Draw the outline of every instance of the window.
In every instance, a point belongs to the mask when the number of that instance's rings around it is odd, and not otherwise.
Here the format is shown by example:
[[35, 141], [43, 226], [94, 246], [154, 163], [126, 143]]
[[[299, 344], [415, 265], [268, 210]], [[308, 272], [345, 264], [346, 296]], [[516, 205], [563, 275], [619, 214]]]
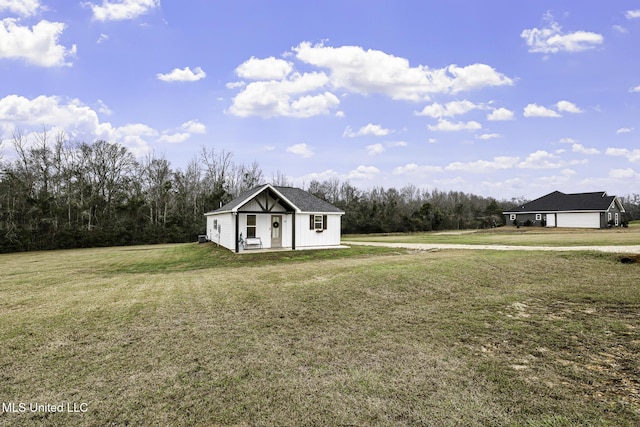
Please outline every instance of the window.
[[537, 222], [538, 221], [542, 219], [542, 214], [536, 214], [535, 218]]
[[510, 220], [512, 221], [516, 219], [516, 214], [510, 214]]
[[256, 215], [247, 215], [247, 222], [246, 237], [248, 238], [252, 238], [256, 237]]
[[610, 212], [608, 212], [608, 221], [611, 221], [612, 219], [612, 213]]
[[322, 231], [327, 229], [327, 215], [310, 215], [309, 229], [312, 230]]

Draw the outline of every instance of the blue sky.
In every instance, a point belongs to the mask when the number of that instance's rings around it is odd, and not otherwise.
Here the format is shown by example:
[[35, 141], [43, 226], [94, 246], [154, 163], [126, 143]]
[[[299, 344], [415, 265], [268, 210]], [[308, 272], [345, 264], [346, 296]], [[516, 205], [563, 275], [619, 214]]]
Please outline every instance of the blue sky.
[[126, 145], [140, 159], [152, 152], [182, 169], [205, 148], [231, 151], [235, 163], [259, 163], [267, 180], [279, 172], [301, 187], [311, 181], [337, 178], [364, 189], [374, 186], [397, 187], [412, 184], [420, 188], [463, 191], [507, 200], [516, 197], [534, 198], [555, 190], [567, 192], [600, 191], [621, 195], [640, 192], [640, 3], [633, 1], [422, 1], [332, 1], [94, 0], [0, 0], [0, 152], [5, 161], [12, 160], [11, 136], [16, 129], [27, 135], [45, 128], [55, 134], [63, 130], [71, 141], [90, 142], [101, 139]]

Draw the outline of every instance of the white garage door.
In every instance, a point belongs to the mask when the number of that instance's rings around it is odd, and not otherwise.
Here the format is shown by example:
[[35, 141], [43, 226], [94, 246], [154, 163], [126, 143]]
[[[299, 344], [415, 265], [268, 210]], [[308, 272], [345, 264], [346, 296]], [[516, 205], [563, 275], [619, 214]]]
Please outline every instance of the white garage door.
[[557, 227], [567, 227], [590, 228], [600, 228], [600, 224], [599, 213], [557, 213]]
[[549, 227], [556, 227], [556, 215], [554, 214], [547, 214], [546, 217], [546, 226]]

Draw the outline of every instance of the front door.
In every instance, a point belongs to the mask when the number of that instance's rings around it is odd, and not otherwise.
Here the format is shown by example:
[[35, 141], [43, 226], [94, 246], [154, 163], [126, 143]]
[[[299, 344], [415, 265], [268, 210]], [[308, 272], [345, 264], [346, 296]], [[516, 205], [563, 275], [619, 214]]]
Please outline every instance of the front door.
[[282, 215], [271, 215], [271, 248], [278, 248], [282, 247]]

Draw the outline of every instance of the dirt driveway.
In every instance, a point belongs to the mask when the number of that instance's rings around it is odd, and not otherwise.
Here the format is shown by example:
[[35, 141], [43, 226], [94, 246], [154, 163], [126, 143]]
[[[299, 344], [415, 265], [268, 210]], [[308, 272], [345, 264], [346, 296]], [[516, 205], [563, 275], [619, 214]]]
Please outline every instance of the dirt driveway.
[[484, 250], [509, 250], [532, 251], [556, 251], [560, 252], [569, 251], [596, 251], [612, 253], [640, 254], [640, 245], [624, 246], [527, 246], [505, 245], [482, 245], [460, 244], [428, 244], [408, 243], [345, 241], [340, 242], [345, 245], [354, 245], [377, 246], [422, 250], [447, 249]]

